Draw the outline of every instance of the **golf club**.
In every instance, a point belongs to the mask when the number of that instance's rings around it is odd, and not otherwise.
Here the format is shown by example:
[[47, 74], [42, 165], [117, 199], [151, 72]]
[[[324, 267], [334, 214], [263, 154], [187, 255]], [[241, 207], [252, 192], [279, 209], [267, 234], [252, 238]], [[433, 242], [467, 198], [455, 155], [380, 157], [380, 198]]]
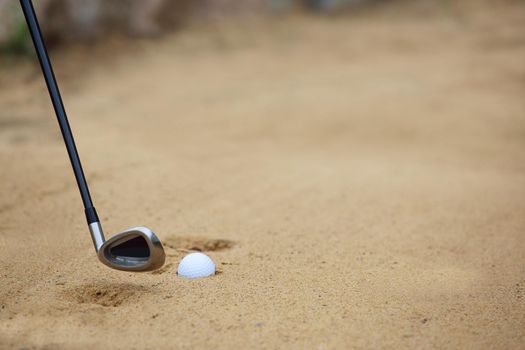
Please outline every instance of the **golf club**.
[[127, 271], [151, 271], [159, 268], [164, 264], [165, 256], [163, 247], [159, 239], [150, 229], [143, 227], [135, 227], [117, 234], [105, 241], [101, 225], [96, 211], [93, 204], [69, 124], [57, 84], [31, 0], [20, 0], [21, 5], [26, 19], [53, 105], [81, 195], [90, 232], [99, 260], [106, 265], [115, 269]]

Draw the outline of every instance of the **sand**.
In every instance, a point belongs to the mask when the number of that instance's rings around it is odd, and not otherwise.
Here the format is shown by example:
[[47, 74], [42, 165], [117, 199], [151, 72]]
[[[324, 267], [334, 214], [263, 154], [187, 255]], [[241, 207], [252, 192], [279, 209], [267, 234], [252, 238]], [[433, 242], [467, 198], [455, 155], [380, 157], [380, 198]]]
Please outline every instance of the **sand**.
[[[108, 235], [138, 224], [150, 227], [164, 240], [167, 256], [166, 266], [157, 272], [137, 274], [114, 271], [98, 262], [89, 237], [74, 179], [38, 67], [32, 61], [4, 65], [0, 73], [0, 267], [0, 349], [184, 349], [211, 348], [218, 349], [467, 348], [516, 349], [525, 347], [525, 96], [525, 5], [517, 2], [493, 7], [391, 9], [362, 11], [352, 16], [332, 19], [305, 17], [191, 29], [153, 41], [125, 42], [113, 38], [100, 45], [55, 50], [52, 55], [94, 200]], [[202, 280], [184, 280], [176, 275], [177, 264], [188, 249], [204, 250], [216, 263], [221, 273]]]

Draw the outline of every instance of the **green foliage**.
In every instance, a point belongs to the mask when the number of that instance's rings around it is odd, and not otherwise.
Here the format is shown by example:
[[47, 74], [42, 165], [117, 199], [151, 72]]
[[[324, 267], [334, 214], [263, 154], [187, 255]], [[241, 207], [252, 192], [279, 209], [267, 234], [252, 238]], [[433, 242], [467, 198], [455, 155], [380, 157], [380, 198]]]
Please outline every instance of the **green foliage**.
[[25, 21], [22, 16], [16, 16], [14, 27], [10, 35], [7, 40], [4, 44], [0, 46], [0, 53], [7, 55], [20, 56], [28, 56], [32, 53], [31, 46], [31, 39], [30, 34]]

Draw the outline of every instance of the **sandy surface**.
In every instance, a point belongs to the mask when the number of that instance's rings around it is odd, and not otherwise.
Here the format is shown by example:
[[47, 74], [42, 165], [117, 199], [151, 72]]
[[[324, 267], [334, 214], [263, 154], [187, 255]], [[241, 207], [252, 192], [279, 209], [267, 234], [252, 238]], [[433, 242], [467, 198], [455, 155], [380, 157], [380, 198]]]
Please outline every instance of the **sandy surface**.
[[[38, 67], [29, 62], [2, 68], [0, 83], [0, 261], [0, 349], [145, 348], [149, 349], [200, 348], [231, 349], [259, 348], [318, 349], [345, 348], [524, 348], [525, 340], [525, 8], [517, 2], [515, 6], [479, 8], [467, 13], [453, 8], [397, 14], [389, 10], [333, 20], [308, 18], [216, 28], [211, 34], [197, 29], [156, 41], [127, 44], [111, 42], [96, 47], [54, 51], [56, 69], [96, 205], [108, 235], [134, 225], [150, 226], [163, 240], [168, 255], [165, 267], [156, 273], [133, 274], [109, 270], [96, 259], [85, 223], [76, 186]], [[177, 264], [187, 248], [206, 249], [222, 272], [211, 278], [189, 281], [176, 276]]]

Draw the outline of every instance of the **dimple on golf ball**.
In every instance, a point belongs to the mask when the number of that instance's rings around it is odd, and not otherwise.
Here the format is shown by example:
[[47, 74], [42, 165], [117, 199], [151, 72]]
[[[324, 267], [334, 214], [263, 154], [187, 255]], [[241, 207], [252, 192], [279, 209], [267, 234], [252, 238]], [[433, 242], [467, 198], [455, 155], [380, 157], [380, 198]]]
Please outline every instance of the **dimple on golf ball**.
[[215, 274], [216, 268], [214, 262], [206, 255], [202, 253], [196, 252], [198, 253], [191, 253], [186, 256], [180, 261], [177, 272], [179, 276], [190, 279], [206, 277]]

